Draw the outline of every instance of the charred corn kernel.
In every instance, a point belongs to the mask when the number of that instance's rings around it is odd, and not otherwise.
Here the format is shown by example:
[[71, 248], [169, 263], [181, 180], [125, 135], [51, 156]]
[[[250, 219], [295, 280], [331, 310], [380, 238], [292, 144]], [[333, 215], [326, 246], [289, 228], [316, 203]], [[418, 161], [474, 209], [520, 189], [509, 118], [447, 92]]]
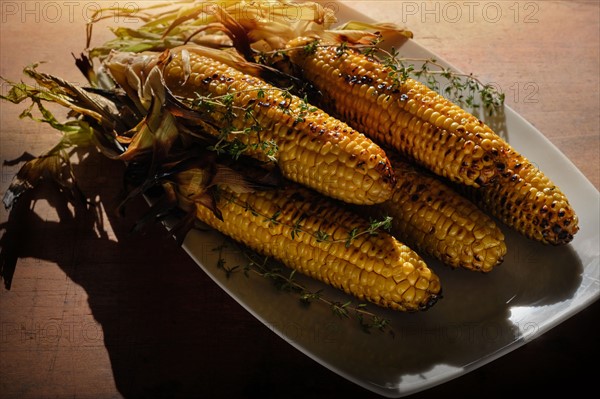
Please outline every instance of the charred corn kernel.
[[476, 187], [490, 183], [497, 175], [504, 144], [492, 130], [477, 118], [417, 81], [410, 79], [400, 82], [392, 76], [391, 69], [376, 61], [350, 49], [341, 52], [333, 46], [311, 46], [311, 51], [305, 51], [305, 43], [314, 42], [313, 38], [297, 38], [288, 43], [287, 55], [302, 73], [323, 95], [323, 102], [345, 121], [377, 142], [391, 146], [400, 152], [403, 156], [452, 181]]
[[570, 242], [579, 229], [577, 215], [566, 197], [557, 186], [532, 163], [512, 148], [508, 153], [508, 160], [507, 168], [501, 175], [496, 184], [476, 190], [470, 189], [465, 189], [465, 193], [483, 209], [528, 238], [547, 244], [562, 245]]
[[[383, 232], [377, 235], [363, 234], [348, 242], [349, 233], [355, 228], [362, 232], [370, 225], [365, 220], [310, 190], [296, 185], [289, 185], [281, 189], [238, 194], [224, 186], [220, 187], [217, 206], [223, 216], [221, 221], [206, 206], [197, 206], [196, 214], [199, 219], [226, 235], [256, 251], [280, 261], [290, 268], [326, 283], [360, 299], [372, 302], [380, 306], [402, 311], [424, 310], [434, 304], [438, 298], [441, 288], [439, 279], [426, 265], [419, 255], [390, 235]], [[364, 253], [361, 248], [367, 245], [373, 249]], [[185, 188], [180, 188], [182, 197], [186, 196]]]
[[392, 234], [412, 248], [432, 256], [453, 267], [460, 267], [472, 270], [487, 272], [502, 262], [507, 250], [503, 233], [489, 216], [484, 213], [475, 205], [431, 174], [394, 157], [392, 163], [397, 179], [397, 184], [391, 199], [382, 204], [364, 208], [378, 217], [385, 215], [392, 217]]
[[[247, 145], [274, 140], [278, 149], [275, 155], [278, 166], [286, 178], [309, 187], [326, 195], [349, 203], [370, 204], [382, 202], [390, 197], [394, 184], [394, 177], [388, 160], [384, 151], [366, 136], [301, 99], [287, 92], [208, 57], [183, 48], [174, 48], [162, 68], [165, 83], [174, 95], [196, 100], [202, 96], [217, 102], [220, 96], [228, 96], [225, 101], [230, 102], [230, 110], [217, 106], [209, 114], [219, 129], [228, 129], [227, 141], [237, 140]], [[260, 149], [246, 153], [264, 160], [266, 154]], [[145, 64], [152, 65], [147, 58]]]

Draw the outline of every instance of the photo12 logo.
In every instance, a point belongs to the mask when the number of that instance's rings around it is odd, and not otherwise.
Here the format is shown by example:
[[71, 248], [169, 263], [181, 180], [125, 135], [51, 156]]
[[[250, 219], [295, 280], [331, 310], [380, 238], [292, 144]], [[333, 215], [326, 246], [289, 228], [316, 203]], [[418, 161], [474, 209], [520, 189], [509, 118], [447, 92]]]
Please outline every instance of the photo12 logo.
[[136, 2], [111, 2], [103, 1], [97, 2], [81, 1], [0, 1], [0, 20], [3, 24], [12, 23], [24, 23], [28, 22], [43, 23], [71, 23], [82, 20], [87, 21], [95, 19], [111, 18], [114, 23], [136, 23], [140, 21], [136, 16], [140, 8]]
[[80, 323], [50, 320], [43, 322], [30, 321], [24, 322], [3, 322], [0, 326], [0, 341], [4, 344], [55, 344], [60, 341], [72, 344], [97, 344], [103, 342], [104, 336], [101, 326], [93, 322], [86, 322]]
[[404, 1], [400, 3], [402, 24], [416, 19], [423, 23], [432, 22], [438, 23], [443, 22], [451, 23], [484, 21], [490, 23], [497, 23], [504, 19], [510, 19], [515, 23], [539, 23], [537, 17], [540, 10], [540, 6], [538, 2], [506, 1], [465, 1], [461, 2], [451, 1]]

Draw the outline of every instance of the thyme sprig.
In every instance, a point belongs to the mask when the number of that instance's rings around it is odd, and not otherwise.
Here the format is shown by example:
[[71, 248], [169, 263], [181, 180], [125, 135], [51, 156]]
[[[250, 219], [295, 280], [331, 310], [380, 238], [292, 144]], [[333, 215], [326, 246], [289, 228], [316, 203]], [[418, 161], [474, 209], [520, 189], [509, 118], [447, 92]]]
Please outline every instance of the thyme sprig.
[[394, 88], [398, 89], [410, 78], [421, 81], [431, 89], [443, 95], [461, 107], [467, 107], [473, 109], [483, 108], [491, 115], [495, 114], [504, 104], [505, 94], [492, 84], [487, 84], [473, 74], [457, 72], [445, 66], [434, 58], [414, 58], [402, 56], [396, 48], [386, 49], [380, 47], [381, 40], [377, 38], [372, 40], [370, 44], [351, 44], [344, 42], [337, 44], [322, 44], [317, 40], [301, 46], [266, 53], [262, 55], [261, 59], [268, 59], [267, 55], [276, 56], [291, 50], [302, 50], [308, 54], [312, 54], [319, 48], [333, 48], [339, 58], [351, 49], [357, 51], [382, 63], [388, 70], [388, 75]]
[[227, 240], [212, 250], [218, 251], [217, 268], [224, 271], [228, 279], [236, 272], [242, 271], [245, 276], [256, 275], [271, 281], [277, 289], [297, 295], [298, 299], [307, 306], [313, 303], [318, 303], [329, 307], [333, 315], [343, 319], [355, 319], [364, 333], [369, 333], [374, 330], [388, 333], [393, 338], [395, 334], [389, 320], [369, 310], [367, 303], [356, 303], [350, 300], [345, 302], [336, 301], [325, 296], [322, 290], [311, 291], [297, 280], [295, 270], [290, 271], [271, 258], [263, 256], [244, 248], [238, 248], [239, 252], [243, 255], [247, 263], [243, 266], [236, 265], [232, 267], [226, 266], [226, 261], [222, 252], [227, 246]]
[[[253, 101], [244, 107], [235, 104], [234, 99], [235, 93], [228, 93], [218, 96], [209, 96], [198, 95], [196, 99], [190, 103], [192, 109], [210, 114], [214, 118], [217, 114], [223, 126], [218, 131], [217, 142], [207, 147], [208, 150], [213, 151], [220, 155], [223, 154], [229, 154], [232, 158], [237, 159], [247, 151], [259, 151], [263, 153], [269, 161], [276, 162], [276, 154], [278, 150], [277, 144], [272, 140], [263, 140], [260, 133], [263, 129], [255, 115]], [[242, 129], [234, 129], [233, 122], [237, 119], [239, 115], [243, 115], [244, 121], [251, 120], [251, 123], [246, 126]], [[257, 138], [256, 142], [248, 142], [236, 136], [247, 136], [255, 133]], [[257, 97], [264, 96], [264, 90], [260, 89], [257, 93]], [[258, 90], [248, 90], [247, 92], [254, 91]], [[187, 100], [182, 99], [183, 103]]]
[[[211, 114], [213, 119], [218, 119], [222, 127], [218, 129], [217, 142], [207, 148], [219, 154], [228, 154], [236, 160], [247, 150], [262, 152], [269, 161], [276, 162], [276, 154], [279, 149], [277, 143], [273, 140], [266, 140], [261, 137], [264, 128], [256, 116], [256, 107], [269, 106], [275, 106], [285, 114], [293, 117], [293, 124], [304, 122], [309, 114], [316, 112], [318, 108], [310, 105], [306, 96], [295, 102], [296, 106], [292, 107], [294, 97], [291, 92], [292, 88], [254, 88], [232, 92], [217, 96], [207, 95], [199, 95], [191, 102], [183, 98], [179, 100], [186, 103], [194, 110]], [[243, 94], [255, 94], [256, 98], [251, 100], [244, 106], [236, 105], [234, 98]], [[240, 118], [244, 119], [244, 125], [243, 129], [234, 129], [234, 122]], [[273, 92], [280, 98], [276, 101], [272, 98], [265, 98], [269, 92]], [[249, 135], [256, 135], [256, 142], [241, 138]]]
[[265, 214], [258, 211], [245, 201], [240, 201], [233, 196], [229, 196], [225, 193], [221, 193], [221, 198], [225, 200], [229, 204], [240, 207], [254, 216], [263, 218], [268, 223], [270, 227], [280, 225], [288, 228], [292, 239], [296, 238], [302, 233], [306, 234], [312, 237], [319, 243], [343, 243], [347, 248], [351, 246], [352, 242], [358, 238], [365, 235], [377, 235], [382, 230], [390, 230], [393, 218], [387, 215], [381, 219], [370, 219], [368, 225], [361, 229], [357, 227], [349, 230], [346, 237], [342, 239], [335, 239], [326, 232], [319, 230], [314, 231], [305, 228], [302, 224], [307, 215], [301, 213], [293, 222], [286, 222], [280, 218], [281, 214], [280, 210], [275, 211], [272, 215]]
[[[398, 86], [409, 78], [414, 78], [424, 83], [431, 89], [442, 94], [460, 106], [475, 109], [482, 107], [492, 114], [504, 104], [505, 95], [493, 85], [484, 83], [473, 74], [460, 73], [446, 67], [434, 58], [419, 58], [401, 57], [398, 51], [394, 48], [387, 50], [377, 47], [367, 46], [362, 50], [372, 54], [376, 51], [382, 54], [381, 62], [391, 70], [390, 76]], [[446, 83], [443, 88], [439, 77], [445, 79]], [[421, 67], [415, 67], [418, 63]]]

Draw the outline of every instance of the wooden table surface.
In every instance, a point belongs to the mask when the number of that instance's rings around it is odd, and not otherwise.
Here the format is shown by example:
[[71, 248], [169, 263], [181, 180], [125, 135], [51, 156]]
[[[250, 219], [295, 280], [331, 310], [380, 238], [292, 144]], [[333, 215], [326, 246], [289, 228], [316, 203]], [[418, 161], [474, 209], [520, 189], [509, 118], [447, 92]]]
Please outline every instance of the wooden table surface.
[[[131, 205], [123, 218], [114, 213], [120, 186], [121, 165], [95, 155], [73, 160], [84, 193], [99, 204], [102, 224], [94, 224], [91, 212], [66, 203], [55, 187], [47, 185], [23, 197], [11, 215], [0, 210], [2, 265], [5, 274], [15, 264], [11, 289], [0, 288], [0, 398], [229, 397], [349, 397], [346, 395], [377, 396], [343, 379], [294, 349], [243, 309], [210, 280], [174, 241], [165, 237], [165, 230], [155, 225], [141, 236], [129, 233], [132, 223], [146, 210], [140, 201]], [[600, 185], [599, 154], [599, 3], [595, 1], [489, 1], [463, 2], [358, 1], [344, 3], [376, 19], [409, 25], [417, 41], [457, 67], [476, 74], [484, 81], [493, 82], [506, 92], [506, 102], [542, 132], [579, 168], [597, 189]], [[490, 396], [535, 396], [549, 388], [556, 393], [599, 388], [594, 365], [598, 358], [598, 320], [600, 306], [598, 302], [521, 348], [458, 379], [414, 395], [423, 398], [476, 392]], [[49, 61], [40, 68], [75, 82], [83, 82], [70, 55], [85, 48], [83, 19], [101, 2], [30, 2], [2, 1], [0, 33], [0, 75], [11, 80], [20, 80], [22, 67], [38, 61]], [[24, 107], [1, 102], [0, 107], [1, 194], [5, 193], [25, 154], [38, 155], [55, 143], [59, 135], [47, 125], [17, 118]], [[97, 41], [110, 37], [108, 30], [97, 30]], [[111, 1], [103, 3], [136, 6], [137, 2]], [[115, 16], [107, 23], [134, 23]], [[2, 84], [2, 94], [6, 94], [9, 86]]]

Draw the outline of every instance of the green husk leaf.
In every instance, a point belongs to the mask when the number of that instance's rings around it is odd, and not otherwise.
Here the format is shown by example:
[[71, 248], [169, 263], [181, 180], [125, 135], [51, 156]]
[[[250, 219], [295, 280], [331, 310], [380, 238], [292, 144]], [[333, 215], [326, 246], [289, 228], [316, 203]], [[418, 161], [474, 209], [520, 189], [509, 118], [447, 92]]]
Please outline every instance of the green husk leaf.
[[26, 112], [20, 114], [24, 117], [28, 117], [40, 122], [47, 123], [57, 130], [63, 132], [61, 140], [50, 150], [46, 153], [25, 163], [14, 177], [3, 197], [3, 203], [6, 209], [10, 209], [21, 195], [37, 186], [43, 180], [49, 180], [70, 191], [74, 197], [82, 197], [75, 180], [67, 150], [71, 147], [76, 146], [81, 147], [88, 146], [92, 143], [93, 137], [92, 129], [84, 120], [76, 120], [60, 123], [48, 109], [44, 107], [41, 101], [37, 98], [32, 98], [33, 102], [37, 107], [42, 116], [38, 118], [34, 117], [31, 111], [31, 105]]

